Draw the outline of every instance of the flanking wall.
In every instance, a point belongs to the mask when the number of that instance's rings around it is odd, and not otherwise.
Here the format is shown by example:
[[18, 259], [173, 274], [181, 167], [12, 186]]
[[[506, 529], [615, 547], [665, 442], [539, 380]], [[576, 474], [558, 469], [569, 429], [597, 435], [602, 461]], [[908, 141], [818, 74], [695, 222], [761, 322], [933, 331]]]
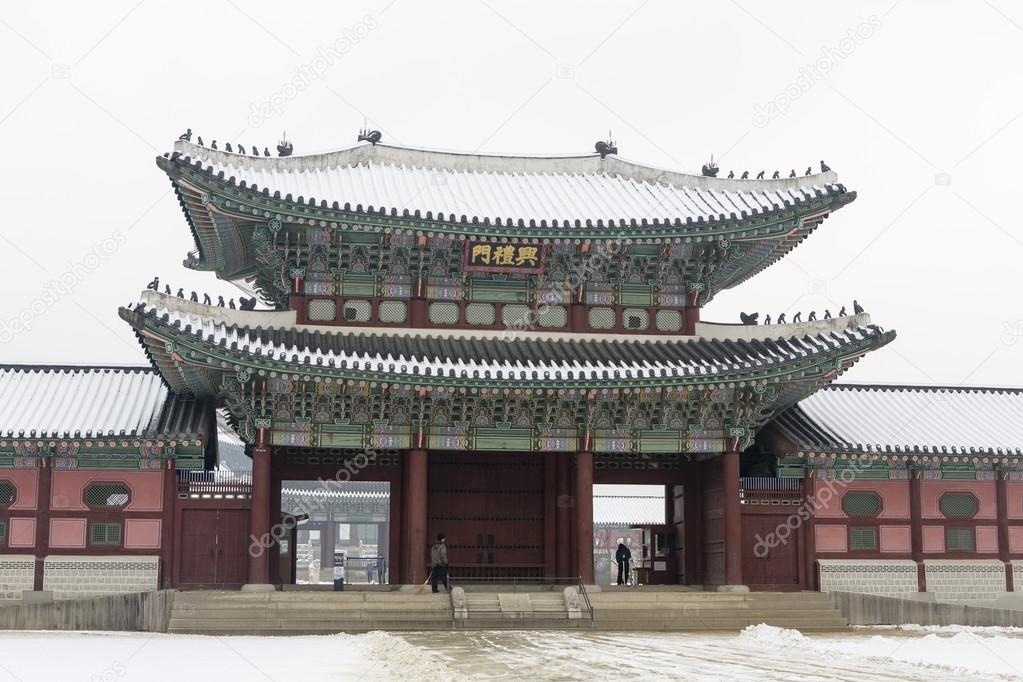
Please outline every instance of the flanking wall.
[[[1023, 481], [998, 480], [1002, 474], [978, 472], [976, 477], [988, 480], [913, 479], [903, 471], [903, 479], [854, 478], [844, 481], [830, 472], [822, 479], [813, 479], [815, 517], [805, 532], [812, 537], [819, 590], [905, 597], [924, 591], [938, 601], [965, 602], [993, 601], [1018, 586], [1023, 587], [1023, 564], [1009, 565], [1013, 555], [1023, 555]], [[1003, 487], [1004, 502], [999, 501], [999, 487]]]
[[173, 469], [141, 470], [55, 469], [36, 463], [36, 468], [0, 469], [0, 601], [19, 600], [24, 590], [51, 590], [56, 600], [150, 590], [166, 586], [172, 541], [170, 536], [176, 483]]

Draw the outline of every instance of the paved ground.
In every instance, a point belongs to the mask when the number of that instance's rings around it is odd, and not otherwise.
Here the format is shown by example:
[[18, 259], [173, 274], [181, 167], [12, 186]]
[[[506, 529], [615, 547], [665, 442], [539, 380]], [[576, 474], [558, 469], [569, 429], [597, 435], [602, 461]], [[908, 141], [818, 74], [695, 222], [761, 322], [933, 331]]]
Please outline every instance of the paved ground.
[[665, 634], [502, 631], [348, 635], [285, 638], [191, 636], [112, 633], [0, 632], [0, 681], [46, 681], [95, 680], [104, 682], [204, 680], [270, 680], [312, 682], [323, 680], [602, 680], [874, 680], [994, 680], [1023, 679], [1023, 631], [902, 632], [858, 630], [806, 637], [793, 630], [757, 626], [739, 634]]

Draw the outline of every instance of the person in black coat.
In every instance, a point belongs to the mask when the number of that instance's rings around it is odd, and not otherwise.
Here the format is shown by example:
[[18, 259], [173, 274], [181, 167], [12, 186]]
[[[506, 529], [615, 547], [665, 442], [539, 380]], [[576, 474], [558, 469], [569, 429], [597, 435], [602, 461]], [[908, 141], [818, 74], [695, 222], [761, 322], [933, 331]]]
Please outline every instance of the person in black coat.
[[629, 576], [629, 564], [631, 560], [631, 552], [624, 543], [619, 543], [617, 550], [615, 554], [615, 559], [618, 565], [617, 585], [625, 585]]

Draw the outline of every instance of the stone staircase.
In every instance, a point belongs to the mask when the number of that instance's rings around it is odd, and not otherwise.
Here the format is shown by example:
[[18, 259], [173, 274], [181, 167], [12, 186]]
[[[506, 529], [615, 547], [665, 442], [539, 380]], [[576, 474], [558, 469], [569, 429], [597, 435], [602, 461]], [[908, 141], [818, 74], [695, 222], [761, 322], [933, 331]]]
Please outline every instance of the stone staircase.
[[737, 630], [760, 623], [802, 630], [841, 630], [848, 623], [834, 607], [827, 593], [720, 593], [668, 588], [588, 589], [588, 602], [580, 595], [576, 610], [568, 608], [563, 585], [557, 589], [504, 588], [478, 589], [468, 586], [464, 594], [464, 609], [454, 607], [449, 595], [407, 588], [384, 591], [293, 591], [261, 593], [216, 591], [181, 592], [176, 595], [169, 625], [170, 633], [224, 635], [300, 635], [381, 630], [522, 629], [589, 629], [635, 631]]
[[419, 630], [450, 629], [452, 625], [452, 611], [450, 597], [446, 594], [418, 593], [414, 591], [355, 591], [335, 592], [313, 591], [262, 592], [194, 591], [180, 592], [176, 595], [168, 629], [169, 633], [221, 635], [306, 635], [344, 632], [355, 633], [376, 630]]
[[588, 592], [594, 615], [594, 627], [607, 630], [677, 630], [735, 630], [762, 623], [801, 630], [834, 630], [847, 628], [848, 622], [834, 606], [826, 593], [810, 592], [792, 592], [780, 593], [764, 592], [732, 593], [634, 588], [620, 590], [604, 588], [601, 592]]

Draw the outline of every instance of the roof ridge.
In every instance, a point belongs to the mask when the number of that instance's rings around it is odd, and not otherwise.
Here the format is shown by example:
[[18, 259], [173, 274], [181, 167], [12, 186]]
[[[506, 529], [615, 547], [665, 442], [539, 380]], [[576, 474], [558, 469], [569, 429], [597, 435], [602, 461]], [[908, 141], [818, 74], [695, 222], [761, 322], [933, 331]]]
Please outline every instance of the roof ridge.
[[157, 373], [151, 365], [87, 364], [11, 363], [0, 363], [0, 371], [43, 372], [85, 372], [115, 370], [127, 373], [137, 372], [148, 373]]
[[944, 390], [963, 392], [988, 392], [1011, 393], [1023, 393], [1023, 386], [962, 385], [948, 384], [919, 384], [897, 383], [890, 384], [882, 383], [836, 383], [821, 388], [826, 391], [839, 390], [880, 391], [917, 391], [932, 392]]
[[712, 190], [753, 191], [774, 191], [840, 184], [836, 173], [832, 171], [783, 178], [761, 179], [722, 178], [654, 166], [621, 158], [616, 155], [601, 157], [598, 153], [541, 155], [484, 153], [479, 151], [454, 151], [382, 144], [373, 145], [364, 143], [306, 154], [295, 154], [284, 157], [265, 157], [213, 149], [184, 140], [176, 140], [173, 153], [201, 160], [204, 166], [211, 162], [221, 165], [243, 165], [300, 171], [327, 170], [338, 167], [354, 167], [371, 163], [388, 164], [426, 170], [485, 171], [505, 173], [600, 174], [676, 186]]

